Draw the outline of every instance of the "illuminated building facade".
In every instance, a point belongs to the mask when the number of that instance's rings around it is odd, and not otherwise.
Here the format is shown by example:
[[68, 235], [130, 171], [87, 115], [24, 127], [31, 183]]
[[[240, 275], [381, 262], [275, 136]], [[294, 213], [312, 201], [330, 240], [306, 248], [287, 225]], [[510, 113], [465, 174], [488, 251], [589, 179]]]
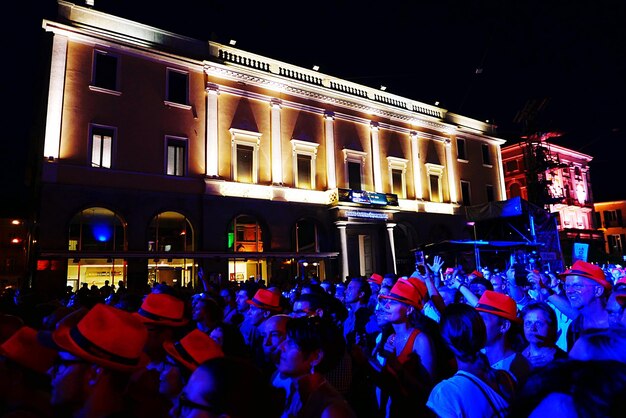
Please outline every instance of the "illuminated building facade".
[[605, 241], [605, 249], [608, 256], [606, 260], [610, 263], [624, 265], [626, 260], [626, 227], [623, 217], [626, 212], [626, 201], [595, 202], [594, 206], [596, 217], [596, 223], [600, 229], [604, 233]]
[[51, 34], [52, 52], [42, 169], [37, 274], [47, 283], [72, 283], [128, 280], [130, 286], [151, 280], [185, 285], [194, 281], [200, 267], [213, 278], [240, 280], [253, 276], [278, 281], [313, 275], [332, 280], [375, 272], [407, 274], [414, 270], [413, 248], [419, 243], [460, 237], [468, 233], [461, 205], [505, 199], [500, 148], [504, 141], [494, 136], [492, 125], [451, 113], [446, 110], [217, 43], [200, 41], [61, 1], [58, 20], [43, 22], [44, 30]]
[[602, 232], [598, 230], [595, 222], [593, 198], [591, 185], [589, 164], [593, 157], [548, 142], [549, 134], [541, 136], [534, 136], [525, 141], [502, 148], [502, 154], [507, 196], [512, 197], [520, 197], [543, 207], [555, 215], [565, 264], [571, 264], [576, 244], [586, 244], [581, 247], [587, 250], [586, 257], [589, 261], [603, 260], [603, 239]]

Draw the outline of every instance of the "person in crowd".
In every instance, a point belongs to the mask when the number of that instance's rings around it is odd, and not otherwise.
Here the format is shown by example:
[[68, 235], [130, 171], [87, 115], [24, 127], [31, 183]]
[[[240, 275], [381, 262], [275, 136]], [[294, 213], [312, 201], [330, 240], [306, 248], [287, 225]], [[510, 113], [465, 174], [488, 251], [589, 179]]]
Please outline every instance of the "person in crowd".
[[223, 321], [224, 316], [224, 312], [223, 308], [217, 300], [206, 293], [202, 293], [193, 305], [192, 309], [191, 318], [195, 323], [197, 328], [206, 333], [210, 334], [217, 324]]
[[542, 367], [555, 360], [567, 358], [567, 353], [556, 345], [558, 329], [557, 319], [555, 311], [545, 302], [537, 301], [533, 301], [525, 306], [520, 315], [523, 322], [524, 331], [524, 335], [528, 345], [522, 352], [524, 356], [529, 362], [533, 370]]
[[553, 362], [531, 375], [526, 384], [516, 396], [511, 405], [510, 412], [510, 418], [525, 418], [562, 417], [575, 418], [616, 417], [623, 416], [624, 395], [626, 391], [626, 364], [612, 360], [575, 360], [568, 360]]
[[237, 309], [236, 294], [234, 289], [230, 287], [225, 287], [220, 290], [220, 295], [223, 301], [224, 306], [223, 311], [223, 321], [229, 323], [233, 324], [238, 325], [243, 321], [244, 317], [242, 313]]
[[0, 345], [0, 416], [29, 417], [47, 418], [53, 416], [50, 404], [50, 376], [46, 373], [53, 365], [57, 355], [56, 350], [45, 346], [37, 339], [37, 330], [28, 326], [22, 326]]
[[179, 396], [169, 415], [174, 418], [211, 417], [256, 418], [262, 416], [268, 418], [280, 418], [280, 408], [276, 392], [258, 369], [248, 361], [242, 358], [225, 356], [210, 359], [202, 363], [192, 374]]
[[398, 279], [398, 275], [394, 273], [388, 273], [384, 274], [381, 286], [386, 286], [390, 288], [393, 287], [393, 286]]
[[98, 289], [102, 297], [105, 299], [113, 292], [113, 289], [111, 285], [110, 284], [109, 280], [105, 280], [104, 285]]
[[324, 373], [335, 367], [341, 356], [345, 347], [345, 343], [340, 329], [329, 319], [314, 317], [291, 318], [287, 323], [287, 337], [280, 345], [280, 357], [276, 374], [288, 379], [288, 385], [281, 385], [286, 391], [285, 400], [282, 417], [334, 417], [339, 418], [356, 416], [346, 400], [324, 377]]
[[476, 308], [485, 324], [487, 337], [484, 349], [485, 354], [492, 368], [507, 370], [521, 387], [532, 369], [529, 361], [515, 348], [522, 336], [520, 328], [521, 320], [517, 314], [517, 306], [514, 300], [507, 295], [488, 290], [486, 290], [480, 298]]
[[374, 273], [366, 280], [369, 284], [371, 291], [370, 300], [369, 298], [368, 306], [372, 311], [376, 308], [378, 293], [382, 284], [383, 278], [380, 274]]
[[569, 358], [577, 360], [615, 360], [626, 364], [626, 328], [622, 327], [611, 327], [606, 329], [594, 329], [583, 332], [574, 344], [569, 353]]
[[493, 290], [499, 293], [506, 293], [506, 282], [505, 278], [502, 274], [498, 272], [491, 275], [489, 279], [493, 287]]
[[464, 303], [456, 303], [448, 306], [442, 319], [441, 326], [442, 337], [453, 354], [457, 365], [457, 372], [451, 377], [440, 382], [433, 388], [428, 397], [427, 406], [435, 416], [444, 418], [453, 417], [506, 417], [509, 410], [509, 405], [515, 390], [515, 384], [509, 373], [491, 367], [488, 360], [481, 351], [487, 340], [487, 331], [484, 322], [476, 309]]
[[[494, 291], [493, 286], [491, 282], [487, 279], [480, 273], [475, 271], [474, 273], [474, 277], [469, 280], [469, 287], [471, 292], [479, 299], [486, 290]], [[475, 274], [479, 273], [479, 275]]]
[[626, 306], [626, 287], [617, 287], [616, 287], [609, 297], [605, 308], [608, 314], [609, 326], [614, 327], [626, 327], [626, 315], [624, 315], [624, 306]]
[[286, 324], [290, 317], [289, 315], [283, 314], [278, 314], [270, 317], [263, 321], [259, 328], [261, 337], [265, 363], [263, 365], [262, 370], [269, 380], [275, 372], [280, 356], [279, 346], [286, 339]]
[[152, 414], [166, 413], [169, 409], [169, 404], [167, 399], [159, 394], [159, 378], [160, 372], [166, 359], [166, 353], [163, 347], [166, 342], [176, 341], [188, 331], [189, 319], [186, 315], [185, 302], [177, 297], [165, 292], [150, 292], [144, 298], [140, 308], [133, 315], [144, 324], [148, 332], [148, 338], [144, 350], [150, 359], [149, 364], [133, 375], [129, 384], [128, 395], [134, 401], [136, 408], [135, 413], [144, 416]]
[[242, 315], [245, 321], [246, 314], [250, 306], [248, 302], [254, 294], [249, 292], [246, 288], [241, 288], [236, 291], [236, 295], [235, 299], [237, 311]]
[[163, 347], [167, 354], [160, 371], [159, 388], [159, 392], [171, 402], [170, 408], [175, 404], [178, 396], [189, 379], [191, 373], [197, 369], [200, 364], [210, 359], [224, 356], [222, 349], [214, 340], [205, 333], [198, 329], [194, 329], [177, 342], [170, 341], [164, 342]]
[[148, 337], [148, 332], [144, 324], [132, 314], [104, 304], [96, 304], [73, 326], [70, 321], [61, 321], [51, 335], [58, 352], [57, 362], [49, 371], [52, 381], [51, 403], [55, 411], [54, 416], [72, 416], [101, 418], [113, 416], [136, 416], [129, 408], [125, 396], [131, 373], [144, 369], [150, 360], [144, 350]]
[[336, 284], [335, 291], [335, 296], [340, 302], [345, 303], [346, 284], [342, 282]]
[[578, 259], [570, 268], [560, 275], [561, 279], [565, 281], [565, 292], [572, 308], [578, 310], [579, 314], [570, 324], [567, 331], [567, 347], [569, 352], [582, 332], [591, 329], [604, 329], [609, 327], [608, 313], [605, 308], [605, 304], [612, 287], [611, 283], [607, 281], [603, 270], [598, 266]]
[[335, 284], [328, 280], [324, 280], [320, 285], [324, 290], [325, 292], [334, 297], [336, 288]]
[[355, 342], [357, 334], [361, 337], [366, 336], [366, 326], [374, 312], [368, 306], [371, 293], [371, 289], [368, 283], [364, 278], [357, 277], [351, 279], [346, 288], [344, 303], [348, 310], [348, 316], [343, 324], [343, 331], [348, 347], [348, 351]]
[[250, 358], [250, 349], [246, 344], [243, 336], [238, 326], [230, 323], [222, 322], [218, 322], [211, 331], [209, 335], [214, 341], [220, 345], [225, 355], [247, 358]]
[[263, 321], [274, 315], [282, 312], [282, 308], [279, 293], [262, 288], [259, 288], [256, 292], [253, 298], [247, 301], [250, 306], [246, 317], [242, 323], [240, 329], [250, 353], [252, 360], [257, 367], [263, 367], [264, 361], [263, 341], [260, 334], [259, 327]]

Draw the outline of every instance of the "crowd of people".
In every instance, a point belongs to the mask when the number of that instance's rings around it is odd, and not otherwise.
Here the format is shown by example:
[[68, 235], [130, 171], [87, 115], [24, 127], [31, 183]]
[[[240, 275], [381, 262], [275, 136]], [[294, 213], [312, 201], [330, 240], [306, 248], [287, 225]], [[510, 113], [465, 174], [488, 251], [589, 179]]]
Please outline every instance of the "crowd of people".
[[201, 277], [202, 289], [176, 288], [162, 283], [141, 291], [126, 289], [122, 281], [117, 287], [69, 289], [63, 299], [43, 300], [24, 289], [5, 291], [0, 299], [0, 417], [232, 417], [328, 418], [455, 417], [623, 417], [623, 400], [626, 394], [626, 272], [618, 268], [608, 272], [593, 264], [578, 260], [561, 274], [511, 267], [501, 272], [484, 267], [468, 274], [437, 256], [407, 276], [374, 273], [367, 277], [353, 277], [339, 283], [311, 278], [293, 281], [287, 289], [257, 281], [213, 283]]

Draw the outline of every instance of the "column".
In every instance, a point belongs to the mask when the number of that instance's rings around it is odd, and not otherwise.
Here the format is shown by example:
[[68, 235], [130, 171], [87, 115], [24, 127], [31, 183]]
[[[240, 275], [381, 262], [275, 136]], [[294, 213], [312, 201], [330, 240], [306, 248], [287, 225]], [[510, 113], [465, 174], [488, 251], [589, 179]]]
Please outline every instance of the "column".
[[63, 107], [64, 87], [68, 38], [55, 34], [53, 39], [51, 65], [47, 109], [45, 138], [44, 141], [44, 157], [49, 157], [58, 158], [61, 138], [61, 123]]
[[498, 173], [499, 183], [499, 187], [500, 189], [498, 195], [498, 200], [506, 200], [506, 188], [504, 174], [502, 159], [501, 150], [501, 145], [497, 145], [497, 153], [496, 153]]
[[379, 128], [378, 123], [372, 121], [370, 125], [371, 129], [372, 155], [372, 160], [374, 183], [374, 188], [375, 192], [379, 193], [383, 193], [383, 188], [381, 168], [380, 155], [379, 132]]
[[412, 159], [413, 167], [414, 183], [415, 187], [415, 199], [423, 199], [422, 180], [421, 171], [421, 167], [418, 143], [418, 135], [416, 131], [410, 131]]
[[346, 233], [347, 222], [339, 221], [340, 222], [335, 222], [335, 224], [339, 230], [340, 236], [341, 255], [342, 263], [341, 269], [342, 275], [340, 278], [341, 281], [344, 281], [349, 274], [348, 261], [347, 238], [347, 231]]
[[335, 156], [334, 127], [334, 112], [325, 112], [324, 117], [324, 122], [326, 146], [326, 157], [327, 189], [333, 189], [337, 188]]
[[272, 183], [276, 185], [283, 185], [282, 164], [281, 130], [280, 121], [281, 102], [277, 99], [272, 99], [270, 103], [271, 109], [271, 144], [272, 166]]
[[207, 94], [206, 128], [206, 136], [205, 140], [206, 148], [206, 176], [215, 178], [219, 177], [219, 170], [218, 163], [219, 159], [218, 138], [218, 105], [219, 87], [214, 84], [207, 84], [206, 90]]
[[447, 169], [449, 191], [450, 195], [450, 203], [458, 203], [457, 190], [457, 180], [455, 174], [454, 167], [454, 161], [451, 149], [451, 141], [448, 137], [445, 141], [445, 149], [447, 165], [448, 171]]
[[393, 230], [396, 225], [395, 223], [387, 223], [386, 227], [389, 237], [389, 241], [392, 258], [393, 266], [393, 273], [397, 273], [396, 259], [395, 248], [395, 243], [394, 239]]

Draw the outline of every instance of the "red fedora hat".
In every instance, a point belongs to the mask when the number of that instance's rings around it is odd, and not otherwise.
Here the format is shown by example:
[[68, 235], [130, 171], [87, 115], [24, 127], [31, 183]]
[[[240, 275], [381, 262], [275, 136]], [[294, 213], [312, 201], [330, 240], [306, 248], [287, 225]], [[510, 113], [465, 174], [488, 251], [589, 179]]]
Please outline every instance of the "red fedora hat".
[[559, 275], [560, 280], [565, 280], [567, 276], [574, 276], [574, 275], [587, 278], [592, 280], [602, 286], [607, 290], [611, 290], [612, 286], [610, 282], [606, 280], [605, 274], [601, 267], [581, 260], [577, 260], [572, 266], [572, 267]]
[[419, 309], [422, 309], [427, 292], [425, 284], [418, 279], [414, 278], [399, 278], [396, 282], [388, 295], [380, 295], [379, 298], [394, 300], [413, 306]]
[[373, 273], [367, 281], [375, 284], [380, 285], [382, 284], [383, 278], [382, 276], [376, 273]]
[[0, 354], [17, 363], [29, 369], [45, 375], [47, 371], [52, 366], [57, 355], [57, 351], [41, 344], [38, 339], [38, 334], [37, 330], [28, 326], [22, 326], [9, 338], [0, 346]]
[[117, 308], [100, 303], [99, 302], [85, 314], [75, 326], [61, 322], [58, 327], [52, 334], [52, 339], [59, 348], [85, 360], [115, 370], [129, 372], [145, 367], [149, 363], [149, 358], [143, 350], [148, 338], [147, 327], [132, 314]]
[[517, 304], [511, 297], [505, 294], [489, 290], [485, 290], [485, 291], [480, 298], [478, 303], [475, 308], [479, 311], [493, 314], [517, 323], [521, 322], [521, 318], [517, 317]]
[[134, 315], [138, 317], [143, 323], [148, 324], [177, 327], [186, 325], [190, 321], [185, 316], [185, 305], [184, 301], [171, 295], [163, 293], [149, 293], [145, 297], [139, 310]]
[[222, 349], [218, 343], [205, 333], [196, 328], [177, 342], [169, 341], [163, 342], [163, 347], [170, 356], [193, 372], [203, 362], [213, 358], [225, 356]]
[[473, 271], [473, 272], [469, 274], [469, 276], [473, 276], [472, 275], [477, 277], [484, 278], [484, 277], [483, 273], [476, 270]]
[[259, 308], [274, 311], [281, 311], [282, 309], [280, 302], [280, 294], [263, 288], [258, 289], [253, 298], [247, 301], [248, 304], [255, 306]]

